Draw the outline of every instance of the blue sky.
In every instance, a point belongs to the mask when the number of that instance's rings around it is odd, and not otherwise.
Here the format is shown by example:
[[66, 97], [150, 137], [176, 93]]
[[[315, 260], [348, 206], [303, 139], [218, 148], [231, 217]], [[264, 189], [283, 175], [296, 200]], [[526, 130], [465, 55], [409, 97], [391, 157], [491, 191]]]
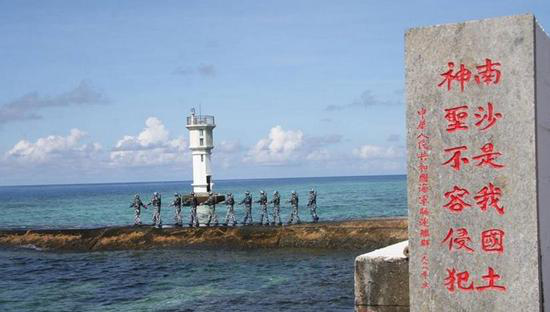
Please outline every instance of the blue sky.
[[532, 12], [543, 26], [550, 27], [550, 4], [546, 1], [465, 1], [444, 3], [437, 1], [140, 1], [0, 1], [0, 176], [0, 185], [27, 184], [170, 180], [190, 180], [191, 166], [184, 120], [192, 106], [216, 117], [214, 160], [214, 178], [240, 178], [389, 174], [405, 174], [405, 147], [403, 38], [405, 30], [412, 27]]

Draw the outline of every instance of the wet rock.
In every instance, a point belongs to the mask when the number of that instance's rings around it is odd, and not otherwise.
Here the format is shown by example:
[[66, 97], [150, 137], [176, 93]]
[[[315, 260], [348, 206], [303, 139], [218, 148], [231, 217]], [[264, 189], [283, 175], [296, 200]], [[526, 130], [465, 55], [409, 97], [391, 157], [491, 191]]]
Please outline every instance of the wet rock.
[[172, 228], [156, 229], [150, 226], [129, 227], [112, 227], [92, 229], [27, 230], [0, 230], [0, 246], [6, 246], [17, 247], [25, 245], [32, 245], [43, 249], [84, 251], [93, 250], [114, 250], [191, 247], [233, 248], [237, 249], [260, 248], [304, 248], [347, 249], [365, 252], [407, 239], [407, 220], [403, 218], [387, 218], [352, 221], [309, 223], [277, 227], [251, 226], [228, 227]]

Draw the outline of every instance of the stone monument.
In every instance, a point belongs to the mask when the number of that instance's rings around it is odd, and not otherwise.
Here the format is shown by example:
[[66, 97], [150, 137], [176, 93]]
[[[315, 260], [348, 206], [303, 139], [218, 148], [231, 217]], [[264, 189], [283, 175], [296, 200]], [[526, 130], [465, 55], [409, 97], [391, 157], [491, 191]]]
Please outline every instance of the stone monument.
[[550, 40], [531, 14], [411, 29], [405, 34], [407, 113], [409, 237], [410, 259], [409, 265], [410, 311], [550, 311]]

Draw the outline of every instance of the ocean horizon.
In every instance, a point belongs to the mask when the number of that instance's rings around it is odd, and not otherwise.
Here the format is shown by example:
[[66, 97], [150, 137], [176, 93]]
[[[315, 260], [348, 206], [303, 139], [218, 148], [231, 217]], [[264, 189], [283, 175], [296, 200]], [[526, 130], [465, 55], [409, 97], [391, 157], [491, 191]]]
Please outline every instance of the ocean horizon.
[[[165, 249], [89, 252], [70, 252], [39, 250], [31, 245], [19, 248], [0, 248], [0, 290], [0, 311], [150, 311], [274, 311], [287, 310], [310, 311], [351, 311], [354, 305], [353, 272], [354, 259], [360, 252], [356, 250], [274, 249], [238, 250], [223, 249]], [[133, 225], [134, 209], [129, 207], [135, 193], [140, 194], [144, 202], [148, 202], [153, 192], [161, 192], [163, 200], [161, 214], [164, 225], [173, 223], [174, 210], [169, 205], [175, 192], [187, 192], [191, 190], [190, 181], [170, 181], [166, 182], [136, 182], [52, 185], [0, 186], [0, 229], [33, 229], [86, 228]], [[331, 221], [402, 216], [407, 216], [406, 175], [401, 175], [377, 176], [276, 178], [215, 180], [214, 190], [221, 193], [232, 192], [239, 203], [247, 189], [254, 199], [258, 199], [260, 190], [266, 190], [270, 199], [274, 190], [279, 190], [283, 201], [289, 200], [291, 190], [296, 190], [300, 199], [300, 216], [303, 222], [311, 222], [311, 217], [306, 206], [308, 192], [312, 187], [318, 192], [317, 209], [321, 221]], [[281, 207], [281, 218], [286, 222], [290, 212], [290, 205], [284, 202]], [[142, 220], [147, 224], [151, 224], [152, 209], [142, 210]], [[216, 206], [219, 220], [223, 221], [226, 209], [224, 204]], [[235, 206], [237, 221], [242, 222], [244, 215], [243, 206]], [[255, 203], [252, 207], [254, 222], [259, 222], [259, 206]], [[189, 207], [183, 207], [184, 225], [189, 221]], [[198, 213], [204, 223], [206, 215], [204, 210]]]

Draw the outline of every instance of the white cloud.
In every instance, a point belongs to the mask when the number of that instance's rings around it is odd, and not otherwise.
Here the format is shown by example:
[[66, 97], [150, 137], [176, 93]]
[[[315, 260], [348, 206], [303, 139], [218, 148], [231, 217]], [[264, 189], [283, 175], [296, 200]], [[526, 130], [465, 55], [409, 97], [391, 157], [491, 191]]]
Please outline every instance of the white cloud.
[[261, 139], [251, 148], [248, 151], [244, 158], [244, 162], [251, 162], [259, 164], [274, 165], [281, 165], [293, 163], [299, 163], [305, 160], [312, 161], [325, 161], [332, 160], [333, 156], [326, 148], [327, 146], [340, 143], [342, 139], [341, 135], [334, 134], [323, 136], [307, 136], [300, 130], [286, 130], [278, 125], [271, 128], [267, 137]]
[[25, 140], [21, 140], [11, 149], [6, 154], [7, 160], [15, 160], [21, 163], [45, 163], [57, 160], [61, 160], [65, 162], [82, 158], [87, 159], [91, 158], [103, 149], [99, 143], [80, 144], [81, 139], [85, 137], [86, 133], [78, 129], [71, 129], [68, 136], [62, 136], [52, 135], [37, 139], [35, 143]]
[[332, 159], [332, 155], [331, 154], [328, 150], [324, 149], [319, 149], [321, 150], [315, 150], [306, 155], [306, 159], [308, 160], [315, 161], [324, 161]]
[[304, 142], [304, 136], [301, 130], [284, 130], [281, 126], [277, 125], [270, 130], [268, 137], [260, 140], [250, 149], [245, 157], [245, 161], [249, 161], [257, 163], [270, 164], [281, 164], [292, 160], [296, 157], [299, 150]]
[[360, 168], [371, 174], [405, 173], [406, 163], [405, 156], [406, 152], [404, 147], [398, 146], [363, 145], [358, 148], [353, 149], [352, 154], [354, 156], [362, 161], [359, 165]]
[[405, 153], [404, 148], [392, 146], [386, 147], [374, 145], [364, 145], [360, 147], [353, 150], [353, 154], [359, 158], [364, 160], [381, 159], [392, 159], [404, 157]]
[[164, 125], [161, 120], [155, 117], [149, 117], [145, 122], [145, 128], [136, 136], [126, 135], [121, 139], [117, 143], [110, 154], [110, 158], [112, 165], [131, 166], [154, 165], [159, 165], [189, 162], [190, 158], [187, 144], [183, 137], [171, 139], [169, 132]]

